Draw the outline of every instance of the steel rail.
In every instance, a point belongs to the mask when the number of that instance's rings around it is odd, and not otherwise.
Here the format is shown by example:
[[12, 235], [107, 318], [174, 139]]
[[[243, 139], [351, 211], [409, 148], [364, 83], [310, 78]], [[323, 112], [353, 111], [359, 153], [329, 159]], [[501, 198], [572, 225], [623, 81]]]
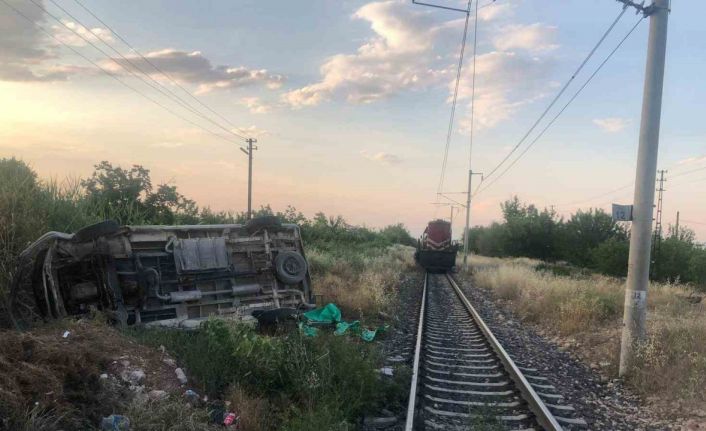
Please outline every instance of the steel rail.
[[[445, 275], [459, 298], [471, 315], [474, 320], [485, 336], [487, 341], [495, 352], [504, 366], [510, 377], [526, 402], [531, 412], [534, 414], [537, 421], [546, 431], [560, 431], [563, 429], [516, 365], [494, 335], [478, 313], [465, 296], [456, 282], [449, 274]], [[417, 354], [415, 351], [415, 362], [417, 358]], [[426, 289], [426, 278], [425, 280], [425, 291]]]
[[405, 431], [412, 431], [414, 424], [416, 402], [419, 371], [419, 365], [421, 353], [422, 339], [426, 301], [426, 293], [429, 274], [425, 273], [424, 283], [420, 311], [419, 322], [416, 341], [415, 352], [412, 371], [412, 375], [407, 412], [405, 427]]

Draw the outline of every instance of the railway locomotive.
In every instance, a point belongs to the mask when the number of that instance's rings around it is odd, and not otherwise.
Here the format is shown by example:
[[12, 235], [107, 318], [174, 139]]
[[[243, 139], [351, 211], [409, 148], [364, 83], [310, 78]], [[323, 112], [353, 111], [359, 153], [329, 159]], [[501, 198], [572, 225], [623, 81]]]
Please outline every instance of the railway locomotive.
[[415, 257], [416, 262], [426, 270], [435, 273], [441, 273], [449, 271], [455, 266], [458, 244], [452, 240], [451, 224], [447, 221], [439, 219], [429, 222], [424, 232], [418, 241]]

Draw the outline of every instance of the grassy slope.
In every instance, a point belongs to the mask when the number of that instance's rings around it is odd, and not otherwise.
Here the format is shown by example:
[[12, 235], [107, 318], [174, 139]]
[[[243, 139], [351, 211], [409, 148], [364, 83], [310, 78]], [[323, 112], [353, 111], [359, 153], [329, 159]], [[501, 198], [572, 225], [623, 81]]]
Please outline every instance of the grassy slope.
[[[536, 269], [541, 262], [524, 258], [514, 259], [503, 259], [474, 256], [472, 261], [474, 269], [474, 280], [479, 287], [491, 290], [494, 295], [503, 300], [523, 320], [534, 323], [547, 332], [563, 338], [571, 348], [590, 364], [600, 364], [605, 372], [612, 377], [617, 376], [624, 289], [624, 280], [591, 274], [556, 275], [549, 271]], [[706, 410], [706, 394], [703, 390], [706, 383], [706, 316], [703, 303], [685, 285], [654, 283], [649, 286], [648, 305], [648, 340], [642, 347], [635, 372], [627, 379], [629, 384], [666, 413], [673, 415], [688, 415], [698, 409]]]

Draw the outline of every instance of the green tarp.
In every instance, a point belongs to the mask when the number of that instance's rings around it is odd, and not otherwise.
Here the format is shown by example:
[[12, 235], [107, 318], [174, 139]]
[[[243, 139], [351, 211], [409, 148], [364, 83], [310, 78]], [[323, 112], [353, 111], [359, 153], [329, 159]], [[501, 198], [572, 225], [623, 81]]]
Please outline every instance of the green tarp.
[[335, 304], [330, 303], [323, 307], [310, 311], [303, 314], [303, 321], [298, 324], [303, 333], [308, 336], [316, 336], [319, 329], [311, 325], [316, 324], [330, 324], [335, 325], [334, 335], [343, 335], [349, 332], [355, 334], [365, 341], [372, 341], [378, 333], [386, 330], [386, 325], [372, 330], [362, 327], [359, 321], [347, 322], [342, 320], [341, 311]]

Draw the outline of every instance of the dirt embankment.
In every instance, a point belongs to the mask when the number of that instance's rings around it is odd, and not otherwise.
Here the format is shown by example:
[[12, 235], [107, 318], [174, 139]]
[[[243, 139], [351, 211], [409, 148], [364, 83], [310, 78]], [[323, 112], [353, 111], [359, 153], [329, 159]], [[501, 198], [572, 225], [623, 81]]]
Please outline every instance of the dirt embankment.
[[141, 397], [145, 401], [182, 393], [186, 389], [178, 380], [175, 371], [176, 365], [166, 353], [139, 344], [109, 326], [92, 321], [64, 321], [36, 329], [30, 332], [0, 331], [0, 430], [61, 429], [95, 429], [103, 417], [124, 413], [135, 399]]

